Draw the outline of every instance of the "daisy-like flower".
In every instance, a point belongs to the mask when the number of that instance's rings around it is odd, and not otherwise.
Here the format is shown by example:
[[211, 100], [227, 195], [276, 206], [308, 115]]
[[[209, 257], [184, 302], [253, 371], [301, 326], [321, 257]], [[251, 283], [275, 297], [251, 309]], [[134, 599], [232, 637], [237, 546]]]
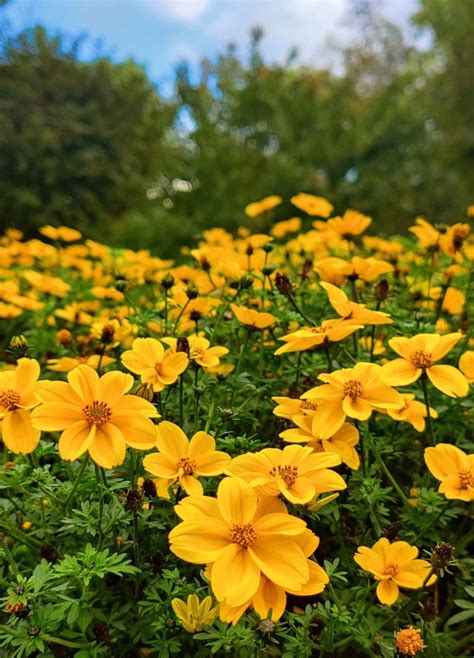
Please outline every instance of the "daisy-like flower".
[[230, 306], [236, 318], [249, 330], [264, 329], [273, 325], [277, 320], [277, 318], [271, 314], [266, 312], [259, 312], [253, 309], [248, 308], [236, 305], [233, 302]]
[[382, 366], [381, 379], [387, 384], [397, 386], [403, 386], [411, 384], [418, 380], [420, 376], [427, 376], [433, 385], [448, 396], [455, 397], [461, 397], [468, 394], [468, 382], [462, 373], [453, 366], [437, 364], [459, 341], [464, 336], [460, 333], [451, 333], [443, 336], [436, 334], [419, 334], [410, 338], [406, 337], [393, 337], [389, 342], [390, 347], [401, 357]]
[[165, 350], [161, 342], [153, 338], [136, 338], [133, 342], [132, 349], [124, 352], [121, 357], [122, 361], [128, 370], [136, 374], [140, 375], [142, 383], [147, 384], [152, 386], [155, 392], [161, 391], [167, 386], [176, 382], [179, 377], [185, 370], [189, 361], [186, 353], [173, 351], [169, 349]]
[[399, 653], [405, 656], [414, 656], [418, 653], [422, 652], [425, 648], [420, 629], [411, 626], [397, 632], [395, 639], [395, 647], [398, 652]]
[[190, 594], [185, 602], [178, 598], [172, 599], [171, 604], [174, 611], [184, 629], [190, 633], [195, 633], [201, 631], [205, 625], [212, 625], [218, 615], [219, 609], [219, 605], [212, 607], [212, 596], [207, 596], [201, 602], [196, 594]]
[[303, 400], [300, 398], [278, 397], [273, 397], [272, 400], [274, 400], [277, 404], [273, 411], [274, 415], [287, 419], [291, 419], [296, 416], [303, 415], [311, 415], [317, 408], [317, 404], [310, 401]]
[[339, 271], [344, 278], [343, 281], [353, 281], [362, 280], [368, 282], [373, 281], [383, 274], [393, 272], [394, 268], [391, 264], [385, 261], [371, 257], [363, 258], [354, 255], [350, 260], [346, 260], [335, 257], [329, 257], [319, 261], [315, 265], [314, 269], [323, 279], [327, 270], [332, 274], [333, 270]]
[[[262, 573], [259, 586], [252, 598], [240, 606], [233, 607], [224, 602], [220, 603], [219, 612], [220, 620], [235, 624], [251, 605], [261, 619], [271, 619], [275, 621], [281, 618], [286, 608], [287, 594], [295, 596], [313, 596], [322, 592], [325, 588], [329, 581], [327, 573], [313, 560], [308, 559], [307, 562], [310, 575], [308, 582], [298, 590], [285, 589], [275, 584]], [[295, 538], [303, 551], [306, 557], [313, 554], [319, 544], [319, 538], [309, 531]], [[207, 572], [212, 579], [212, 567], [208, 567]], [[286, 511], [283, 504], [282, 511]]]
[[[425, 429], [427, 413], [427, 409], [425, 404], [416, 400], [414, 394], [401, 394], [404, 401], [403, 406], [398, 409], [387, 409], [388, 415], [395, 420], [409, 423], [419, 432], [423, 432]], [[430, 418], [437, 418], [438, 414], [436, 410], [430, 407]]]
[[459, 368], [462, 372], [466, 378], [469, 384], [474, 383], [474, 351], [467, 351], [460, 357], [459, 364]]
[[275, 355], [279, 355], [284, 353], [308, 350], [321, 345], [327, 346], [333, 342], [338, 342], [344, 339], [359, 329], [363, 328], [363, 324], [358, 325], [349, 320], [345, 320], [340, 318], [323, 321], [320, 326], [312, 327], [305, 327], [284, 336], [280, 339], [286, 343], [275, 351]]
[[319, 285], [326, 291], [331, 305], [341, 318], [352, 321], [355, 324], [370, 325], [391, 324], [392, 320], [388, 314], [380, 311], [376, 311], [369, 309], [363, 304], [359, 304], [350, 300], [344, 291], [331, 283], [320, 281]]
[[296, 445], [286, 446], [283, 450], [272, 448], [268, 448], [255, 453], [247, 453], [234, 458], [226, 469], [227, 473], [241, 478], [257, 490], [257, 494], [272, 496], [282, 495], [291, 502], [297, 504], [304, 504], [310, 502], [317, 494], [345, 489], [347, 485], [341, 476], [329, 468], [341, 464], [341, 458], [335, 452], [315, 453], [311, 447]]
[[[399, 598], [400, 588], [417, 589], [422, 587], [431, 569], [429, 561], [418, 559], [419, 549], [402, 540], [391, 543], [385, 538], [381, 538], [371, 548], [363, 546], [358, 548], [358, 552], [353, 556], [356, 563], [364, 570], [374, 575], [375, 579], [379, 581], [376, 592], [380, 602], [385, 605], [392, 605]], [[437, 577], [433, 575], [426, 581], [427, 586], [433, 584]]]
[[342, 462], [356, 471], [360, 465], [360, 459], [355, 447], [359, 442], [359, 432], [356, 427], [348, 423], [344, 423], [341, 428], [331, 436], [324, 438], [313, 432], [312, 414], [308, 415], [293, 416], [292, 420], [298, 427], [287, 429], [278, 435], [287, 442], [292, 443], [305, 443], [316, 452], [321, 452], [334, 453], [340, 456]]
[[[187, 338], [189, 349], [189, 356], [190, 360], [202, 367], [207, 368], [219, 365], [221, 357], [229, 353], [228, 348], [221, 346], [211, 346], [209, 340], [201, 336], [192, 335]], [[173, 351], [176, 351], [177, 339], [175, 338], [164, 338], [163, 341], [170, 346]]]
[[318, 377], [325, 384], [311, 389], [302, 395], [303, 399], [315, 400], [319, 406], [312, 416], [313, 429], [323, 438], [328, 438], [340, 429], [344, 423], [347, 416], [360, 420], [367, 420], [375, 409], [395, 409], [403, 406], [403, 399], [399, 393], [389, 386], [383, 383], [380, 378], [380, 366], [370, 363], [360, 362], [352, 368], [346, 368], [331, 373], [323, 374]]
[[115, 361], [115, 359], [105, 355], [94, 354], [89, 356], [75, 357], [63, 357], [55, 359], [48, 359], [46, 369], [57, 372], [69, 372], [78, 366], [84, 364], [89, 366], [96, 370], [97, 370], [100, 362], [102, 369]]
[[32, 424], [38, 429], [50, 432], [62, 431], [59, 441], [59, 452], [62, 459], [73, 461], [88, 451], [92, 459], [99, 465], [105, 468], [111, 468], [124, 462], [127, 445], [137, 449], [148, 449], [155, 446], [156, 428], [151, 418], [159, 416], [154, 406], [143, 398], [127, 394], [133, 385], [134, 381], [132, 376], [118, 371], [111, 371], [99, 378], [97, 371], [86, 365], [81, 365], [67, 374], [68, 382], [44, 382], [39, 397], [43, 403], [32, 412]]
[[28, 454], [34, 451], [40, 439], [40, 431], [32, 426], [30, 414], [32, 409], [39, 404], [40, 400], [37, 395], [43, 383], [38, 381], [40, 366], [35, 359], [21, 358], [14, 370], [7, 370], [0, 372], [0, 433], [4, 442], [8, 449], [17, 454]]
[[156, 446], [159, 452], [146, 455], [143, 461], [145, 469], [159, 479], [157, 490], [159, 495], [169, 499], [168, 489], [177, 481], [188, 495], [198, 495], [203, 494], [203, 488], [198, 478], [200, 476], [215, 476], [223, 473], [227, 464], [231, 460], [228, 454], [215, 450], [216, 444], [214, 438], [202, 431], [195, 433], [190, 442], [180, 427], [173, 423], [164, 420], [157, 426]]
[[333, 205], [328, 201], [325, 198], [305, 193], [300, 193], [290, 198], [291, 202], [294, 206], [312, 216], [317, 216], [327, 218], [334, 209]]
[[433, 447], [425, 448], [424, 457], [427, 466], [433, 476], [441, 482], [438, 491], [443, 494], [448, 499], [455, 499], [467, 502], [474, 500], [474, 454], [469, 455], [464, 452], [455, 446], [450, 444], [440, 443]]
[[418, 217], [414, 220], [416, 225], [409, 228], [408, 230], [416, 236], [420, 242], [421, 247], [424, 249], [431, 249], [438, 248], [441, 234], [438, 230], [422, 217]]
[[185, 520], [172, 529], [169, 535], [171, 551], [183, 560], [196, 564], [212, 564], [211, 587], [218, 601], [224, 601], [230, 606], [239, 606], [247, 602], [257, 591], [262, 573], [279, 586], [297, 591], [310, 580], [307, 558], [295, 538], [306, 531], [306, 523], [286, 513], [269, 511], [267, 499], [258, 500], [256, 492], [241, 479], [231, 477], [220, 481], [216, 498], [204, 496], [191, 496], [188, 505], [175, 507], [176, 511]]
[[258, 201], [254, 202], [247, 205], [244, 210], [245, 213], [248, 217], [253, 218], [276, 207], [282, 203], [282, 200], [281, 196], [276, 195], [272, 195]]
[[342, 217], [339, 216], [329, 219], [327, 223], [327, 228], [336, 232], [344, 239], [349, 240], [353, 240], [355, 236], [362, 234], [372, 222], [371, 218], [357, 211], [351, 209], [347, 209]]

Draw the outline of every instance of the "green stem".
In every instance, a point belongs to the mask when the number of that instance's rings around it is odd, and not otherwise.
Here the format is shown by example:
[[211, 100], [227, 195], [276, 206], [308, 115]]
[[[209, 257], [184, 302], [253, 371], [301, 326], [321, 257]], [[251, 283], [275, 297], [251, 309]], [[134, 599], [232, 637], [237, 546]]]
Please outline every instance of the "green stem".
[[179, 409], [180, 427], [183, 427], [184, 421], [184, 373], [180, 376], [179, 383]]
[[214, 387], [210, 404], [204, 432], [208, 433], [209, 430], [212, 423], [213, 418], [216, 405], [216, 388], [218, 387]]
[[421, 375], [421, 381], [426, 409], [427, 414], [426, 419], [427, 428], [431, 439], [431, 444], [434, 445], [435, 441], [430, 410], [430, 402], [428, 389], [427, 382], [427, 376], [425, 372]]
[[102, 524], [104, 509], [104, 496], [102, 476], [101, 472], [101, 468], [96, 464], [94, 464], [98, 490], [99, 492], [99, 510], [97, 530], [98, 535], [97, 550], [101, 550], [102, 545], [103, 541], [103, 535]]
[[11, 527], [7, 525], [3, 522], [0, 522], [0, 531], [8, 535], [19, 542], [23, 544], [27, 545], [36, 550], [42, 547], [42, 542], [32, 537], [27, 536], [26, 534], [19, 530]]
[[316, 322], [307, 317], [304, 312], [300, 309], [291, 293], [289, 293], [286, 295], [291, 304], [296, 312], [308, 323], [314, 326], [316, 326]]
[[73, 500], [74, 495], [82, 479], [89, 461], [89, 454], [87, 453], [81, 465], [79, 472], [75, 481], [63, 505], [64, 513], [66, 513], [68, 508], [69, 503]]
[[328, 373], [331, 373], [332, 371], [332, 363], [330, 353], [329, 345], [325, 344], [324, 347], [324, 349], [326, 356], [328, 368]]
[[242, 364], [243, 356], [245, 352], [250, 336], [250, 332], [246, 330], [246, 335], [244, 340], [240, 347], [239, 356], [235, 372], [231, 398], [231, 407], [233, 406], [235, 398], [237, 382], [240, 372]]
[[181, 309], [178, 315], [173, 328], [173, 335], [177, 333], [176, 332], [179, 322], [185, 310], [189, 304], [190, 303], [190, 299], [188, 298], [186, 302], [182, 308]]
[[5, 540], [2, 540], [3, 548], [5, 555], [10, 566], [14, 574], [17, 578], [21, 575], [19, 571], [15, 560]]
[[441, 509], [434, 519], [433, 519], [427, 524], [423, 527], [421, 531], [417, 534], [412, 542], [414, 545], [418, 543], [428, 529], [434, 526], [444, 514], [450, 505], [451, 501], [447, 500], [445, 504]]
[[400, 497], [404, 505], [410, 505], [407, 497], [385, 463], [376, 446], [376, 443], [370, 432], [366, 429], [366, 435], [369, 440], [371, 448], [377, 462], [384, 472], [387, 478], [392, 486]]

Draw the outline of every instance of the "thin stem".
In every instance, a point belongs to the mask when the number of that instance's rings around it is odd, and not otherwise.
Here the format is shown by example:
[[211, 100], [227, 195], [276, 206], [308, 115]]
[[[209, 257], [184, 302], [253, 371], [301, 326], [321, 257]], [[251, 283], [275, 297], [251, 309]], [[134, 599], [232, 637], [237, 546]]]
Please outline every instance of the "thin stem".
[[10, 536], [18, 541], [23, 544], [27, 545], [36, 550], [42, 546], [42, 542], [32, 537], [27, 535], [21, 531], [15, 528], [12, 528], [4, 522], [0, 522], [0, 531]]
[[200, 390], [198, 386], [200, 368], [196, 365], [194, 380], [194, 410], [193, 419], [195, 428], [197, 431], [198, 419], [199, 408], [200, 394]]
[[185, 310], [189, 304], [190, 303], [190, 299], [188, 298], [186, 302], [182, 308], [181, 309], [178, 315], [173, 328], [173, 334], [175, 334], [181, 318]]
[[426, 423], [429, 434], [431, 439], [431, 442], [434, 446], [435, 441], [430, 410], [430, 404], [428, 388], [427, 383], [427, 376], [425, 372], [421, 375], [421, 381], [426, 409], [427, 416], [426, 417]]
[[331, 373], [332, 371], [332, 363], [330, 353], [329, 345], [325, 344], [324, 347], [324, 349], [326, 356], [328, 368], [328, 372]]
[[300, 370], [301, 366], [302, 354], [304, 352], [300, 351], [298, 352], [297, 363], [296, 372], [295, 383], [295, 387], [297, 387], [299, 382]]
[[234, 381], [232, 390], [231, 403], [232, 407], [235, 399], [237, 381], [239, 376], [242, 364], [243, 356], [245, 352], [250, 336], [250, 332], [246, 330], [246, 335], [244, 340], [240, 347], [239, 356], [235, 372]]
[[69, 503], [71, 502], [82, 479], [89, 461], [89, 454], [87, 453], [81, 465], [79, 472], [75, 481], [69, 493], [64, 502], [64, 513], [66, 513], [68, 508]]
[[21, 576], [19, 571], [15, 560], [5, 540], [2, 541], [3, 547], [3, 549], [8, 562], [15, 576], [17, 577]]
[[212, 423], [213, 418], [216, 405], [216, 388], [218, 387], [214, 387], [210, 404], [204, 432], [208, 432]]
[[295, 310], [305, 321], [306, 322], [314, 326], [316, 326], [316, 322], [307, 317], [304, 312], [300, 309], [295, 300], [291, 292], [287, 293], [287, 297], [291, 304]]
[[101, 468], [96, 464], [94, 464], [97, 483], [99, 494], [99, 510], [97, 530], [98, 536], [97, 549], [100, 550], [102, 546], [103, 538], [102, 522], [103, 518], [104, 506], [104, 497], [102, 476], [101, 472]]
[[423, 536], [427, 530], [435, 525], [444, 514], [450, 505], [451, 500], [447, 500], [445, 504], [441, 509], [434, 519], [424, 526], [420, 532], [416, 535], [412, 543], [417, 544]]
[[404, 505], [410, 505], [407, 497], [385, 463], [376, 446], [376, 443], [370, 432], [366, 429], [366, 433], [370, 443], [371, 448], [377, 462], [380, 466], [384, 472], [387, 478], [392, 486], [396, 491], [400, 497]]
[[100, 376], [102, 364], [106, 349], [106, 344], [107, 343], [103, 342], [101, 348], [99, 359], [97, 367], [97, 372]]
[[180, 426], [182, 427], [184, 423], [184, 375], [183, 373], [180, 377], [179, 382], [179, 410]]

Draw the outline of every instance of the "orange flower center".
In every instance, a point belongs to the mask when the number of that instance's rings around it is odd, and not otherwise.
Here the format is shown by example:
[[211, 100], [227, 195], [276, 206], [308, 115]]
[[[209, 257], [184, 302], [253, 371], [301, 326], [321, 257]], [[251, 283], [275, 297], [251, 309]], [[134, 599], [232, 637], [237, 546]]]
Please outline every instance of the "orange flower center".
[[243, 548], [247, 548], [253, 544], [257, 538], [257, 535], [252, 525], [253, 524], [235, 524], [230, 527], [230, 532], [231, 542], [239, 544]]
[[297, 467], [292, 467], [287, 465], [283, 466], [273, 467], [269, 472], [272, 477], [276, 477], [279, 476], [285, 483], [289, 488], [297, 481], [298, 471]]
[[180, 459], [178, 463], [178, 469], [182, 469], [185, 475], [191, 475], [194, 471], [197, 465], [196, 461], [189, 458], [185, 457]]
[[469, 487], [474, 487], [474, 477], [473, 473], [469, 470], [461, 470], [463, 471], [459, 471], [458, 476], [459, 474], [460, 488], [462, 489], [466, 489]]
[[87, 421], [90, 425], [94, 424], [98, 426], [101, 426], [109, 421], [112, 414], [112, 411], [109, 406], [105, 402], [93, 401], [91, 404], [87, 405], [83, 408], [83, 413], [85, 414]]
[[363, 388], [361, 382], [354, 380], [350, 380], [344, 384], [343, 391], [344, 397], [349, 396], [353, 401], [362, 396], [363, 392]]
[[392, 565], [387, 565], [384, 571], [384, 575], [388, 575], [392, 578], [396, 578], [399, 572], [399, 569], [397, 565], [391, 564]]
[[421, 350], [417, 350], [411, 354], [410, 359], [411, 363], [417, 368], [425, 369], [431, 367], [433, 362], [431, 353], [425, 352]]
[[317, 403], [307, 400], [303, 400], [300, 406], [300, 410], [304, 411], [305, 410], [317, 410], [318, 406]]
[[326, 333], [325, 332], [326, 330], [331, 327], [326, 327], [326, 329], [322, 327], [313, 327], [310, 329], [311, 333], [318, 334]]
[[0, 406], [4, 407], [7, 411], [11, 411], [16, 410], [20, 401], [20, 395], [16, 392], [10, 389], [0, 393]]
[[201, 347], [193, 347], [190, 353], [190, 356], [192, 359], [203, 358], [205, 354], [205, 349]]

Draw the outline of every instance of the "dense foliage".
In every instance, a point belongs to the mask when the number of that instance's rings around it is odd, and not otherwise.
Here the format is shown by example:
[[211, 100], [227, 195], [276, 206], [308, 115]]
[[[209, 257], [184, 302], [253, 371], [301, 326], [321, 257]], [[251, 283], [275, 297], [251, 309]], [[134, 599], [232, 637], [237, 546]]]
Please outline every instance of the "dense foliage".
[[293, 52], [283, 65], [265, 61], [261, 53], [262, 31], [255, 29], [247, 55], [232, 47], [196, 68], [185, 63], [177, 67], [171, 99], [164, 99], [139, 66], [131, 62], [114, 64], [101, 54], [94, 61], [81, 61], [81, 41], [69, 46], [65, 38], [48, 36], [39, 28], [15, 36], [4, 30], [0, 53], [0, 227], [21, 226], [29, 232], [43, 223], [74, 225], [96, 239], [140, 249], [144, 239], [165, 258], [195, 237], [196, 232], [217, 223], [233, 230], [242, 223], [241, 209], [249, 199], [279, 192], [287, 196], [298, 190], [331, 196], [339, 212], [351, 205], [373, 216], [376, 224], [387, 231], [404, 231], [415, 215], [424, 212], [436, 222], [455, 222], [469, 202], [474, 183], [472, 162], [474, 150], [472, 67], [473, 51], [474, 3], [463, 0], [421, 0], [415, 20], [425, 36], [420, 49], [406, 43], [400, 28], [381, 18], [369, 3], [354, 3], [367, 8], [351, 20], [357, 39], [334, 54], [339, 63], [337, 71], [303, 66]]
[[275, 195], [246, 206], [249, 221], [270, 227], [268, 232], [241, 228], [235, 236], [221, 228], [206, 230], [181, 266], [145, 251], [120, 250], [84, 238], [74, 228], [43, 226], [40, 239], [26, 240], [19, 230], [8, 230], [0, 241], [0, 412], [2, 437], [0, 473], [0, 655], [85, 658], [190, 655], [279, 656], [425, 656], [429, 658], [470, 655], [474, 640], [472, 569], [474, 475], [471, 384], [474, 380], [474, 356], [470, 331], [474, 246], [467, 222], [437, 228], [419, 217], [407, 238], [370, 236], [371, 218], [350, 209], [338, 218], [327, 200], [300, 193], [288, 200], [298, 217], [271, 223], [283, 200]]

